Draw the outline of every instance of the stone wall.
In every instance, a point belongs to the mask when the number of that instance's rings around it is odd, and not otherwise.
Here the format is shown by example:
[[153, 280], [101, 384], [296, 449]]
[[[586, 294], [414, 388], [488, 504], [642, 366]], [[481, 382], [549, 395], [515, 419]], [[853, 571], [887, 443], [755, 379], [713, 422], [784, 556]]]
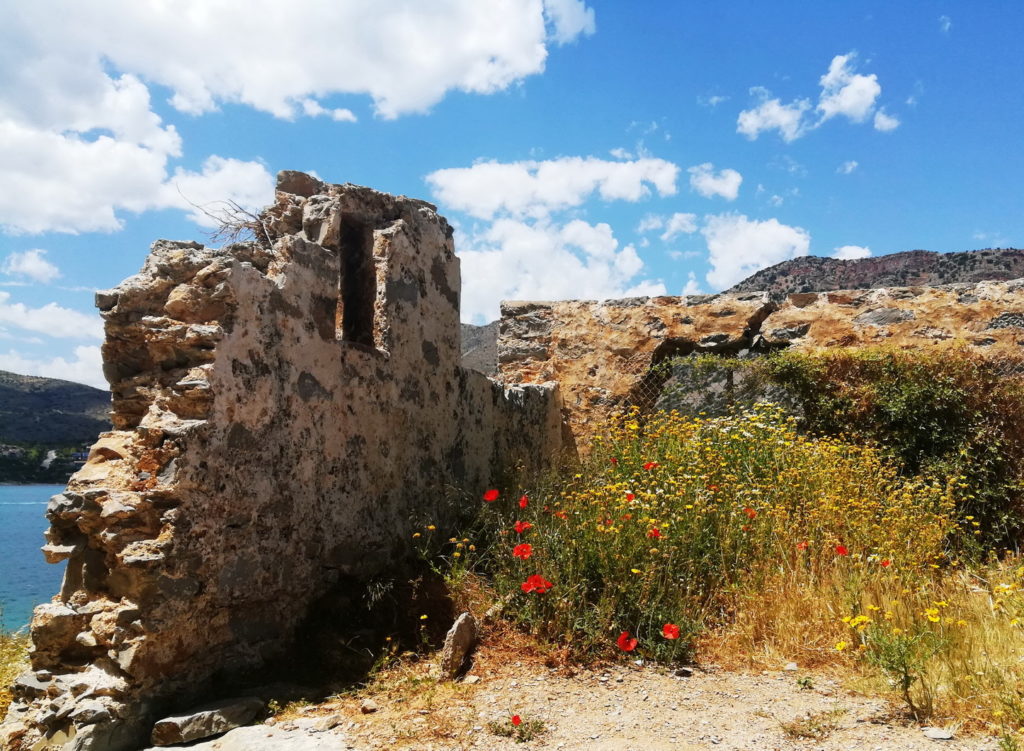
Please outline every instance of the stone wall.
[[613, 411], [629, 403], [645, 406], [655, 398], [666, 374], [651, 368], [665, 358], [697, 352], [727, 353], [762, 352], [781, 347], [813, 348], [883, 344], [911, 348], [965, 346], [994, 357], [1024, 355], [1024, 280], [1002, 282], [792, 294], [777, 302], [766, 293], [753, 293], [624, 299], [599, 302], [510, 302], [503, 304], [498, 346], [500, 376], [508, 383], [559, 382], [563, 396], [566, 421], [581, 448]]
[[450, 228], [429, 204], [349, 185], [326, 185], [299, 173], [281, 173], [275, 203], [253, 227], [261, 241], [210, 249], [194, 243], [156, 242], [140, 274], [96, 298], [105, 321], [104, 363], [113, 394], [114, 431], [100, 436], [85, 466], [49, 504], [48, 560], [69, 562], [60, 596], [37, 609], [32, 625], [32, 669], [15, 686], [17, 698], [0, 733], [2, 749], [131, 749], [150, 731], [155, 712], [190, 699], [207, 678], [257, 665], [285, 649], [311, 604], [344, 578], [362, 579], [383, 571], [406, 555], [413, 520], [441, 520], [457, 506], [479, 502], [480, 491], [511, 466], [544, 467], [561, 451], [560, 400], [555, 385], [506, 388], [459, 365], [459, 271]]

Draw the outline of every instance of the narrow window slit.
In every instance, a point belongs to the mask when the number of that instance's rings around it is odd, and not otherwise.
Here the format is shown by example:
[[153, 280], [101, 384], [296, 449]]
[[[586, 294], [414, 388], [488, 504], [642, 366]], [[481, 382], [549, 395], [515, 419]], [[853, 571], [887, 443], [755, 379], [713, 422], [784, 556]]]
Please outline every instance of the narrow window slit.
[[340, 230], [340, 269], [338, 315], [341, 325], [340, 340], [374, 347], [374, 314], [376, 295], [376, 274], [373, 257], [373, 230], [371, 226], [351, 219], [342, 218]]

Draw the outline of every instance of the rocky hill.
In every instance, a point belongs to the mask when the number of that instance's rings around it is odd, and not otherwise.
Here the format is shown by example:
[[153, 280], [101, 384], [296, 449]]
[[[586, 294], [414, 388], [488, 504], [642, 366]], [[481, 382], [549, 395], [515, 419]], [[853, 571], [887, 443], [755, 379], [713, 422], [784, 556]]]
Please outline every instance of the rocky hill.
[[67, 381], [20, 375], [0, 370], [0, 482], [66, 482], [68, 477], [81, 463], [81, 453], [101, 432], [109, 430], [110, 393], [106, 391]]
[[986, 249], [972, 251], [949, 253], [915, 250], [856, 260], [843, 260], [813, 256], [795, 258], [756, 272], [726, 292], [768, 291], [777, 297], [793, 293], [888, 287], [931, 286], [955, 283], [1024, 278], [1024, 249]]
[[99, 433], [111, 429], [107, 414], [110, 408], [110, 392], [68, 381], [20, 375], [0, 370], [0, 443], [15, 443], [74, 444], [93, 441]]

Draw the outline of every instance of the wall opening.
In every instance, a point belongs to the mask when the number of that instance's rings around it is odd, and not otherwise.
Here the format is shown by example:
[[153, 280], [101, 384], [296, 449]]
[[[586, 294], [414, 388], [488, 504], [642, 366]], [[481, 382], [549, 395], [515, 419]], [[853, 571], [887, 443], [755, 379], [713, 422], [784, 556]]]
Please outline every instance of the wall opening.
[[343, 217], [340, 228], [340, 270], [338, 312], [340, 323], [340, 340], [374, 347], [374, 316], [377, 287], [376, 274], [373, 258], [373, 229], [370, 225]]

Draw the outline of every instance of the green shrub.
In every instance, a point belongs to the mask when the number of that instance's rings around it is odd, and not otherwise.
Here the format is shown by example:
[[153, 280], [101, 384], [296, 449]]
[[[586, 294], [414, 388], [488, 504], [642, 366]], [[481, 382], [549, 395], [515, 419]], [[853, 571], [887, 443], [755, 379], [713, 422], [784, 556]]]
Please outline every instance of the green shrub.
[[767, 380], [783, 387], [796, 400], [802, 413], [802, 427], [811, 433], [840, 436], [875, 444], [899, 462], [908, 475], [923, 474], [937, 478], [962, 477], [967, 489], [959, 501], [961, 514], [990, 547], [1017, 540], [1024, 524], [1022, 496], [1024, 473], [1024, 379], [1016, 373], [1018, 363], [992, 360], [967, 350], [915, 351], [886, 348], [825, 350], [813, 353], [785, 351], [753, 364]]
[[783, 350], [764, 357], [743, 359], [703, 356], [672, 360], [658, 367], [670, 375], [658, 406], [719, 415], [731, 405], [750, 405], [760, 400], [779, 404], [798, 418], [801, 431], [879, 447], [900, 466], [907, 476], [922, 475], [941, 480], [959, 477], [966, 487], [959, 499], [959, 512], [971, 534], [990, 550], [1016, 545], [1024, 528], [1024, 376], [1020, 375], [1024, 361], [994, 360], [960, 347], [924, 351], [879, 347], [811, 351]]

